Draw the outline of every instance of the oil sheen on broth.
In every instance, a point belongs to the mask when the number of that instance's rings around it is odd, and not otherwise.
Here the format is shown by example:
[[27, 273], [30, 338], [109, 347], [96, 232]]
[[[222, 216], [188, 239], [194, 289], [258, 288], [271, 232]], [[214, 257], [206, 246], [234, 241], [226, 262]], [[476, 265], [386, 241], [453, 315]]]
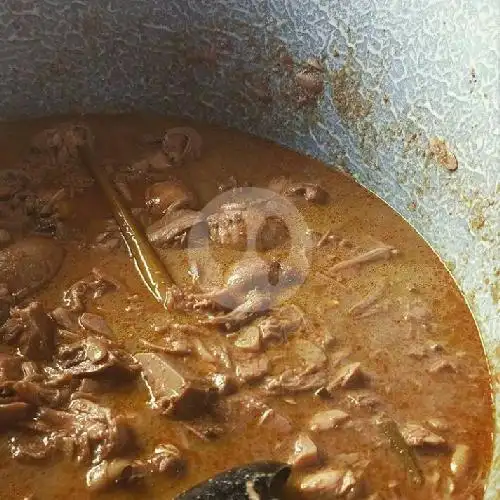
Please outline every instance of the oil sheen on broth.
[[[493, 423], [489, 374], [475, 323], [452, 279], [435, 254], [401, 217], [346, 175], [269, 142], [233, 131], [199, 124], [179, 124], [157, 116], [127, 115], [41, 120], [0, 125], [0, 141], [0, 310], [1, 319], [0, 395], [0, 497], [16, 499], [109, 498], [171, 498], [222, 470], [258, 460], [279, 460], [293, 464], [286, 498], [481, 499], [490, 461]], [[145, 229], [184, 295], [180, 306], [167, 312], [148, 292], [136, 272], [101, 192], [79, 165], [74, 143], [86, 130], [70, 124], [83, 123], [95, 136], [95, 157]], [[307, 228], [308, 249], [291, 256], [290, 232], [278, 217], [262, 217], [262, 207], [273, 203], [274, 192]], [[155, 371], [165, 358], [182, 372], [189, 369], [194, 401], [169, 401]], [[385, 418], [394, 423], [416, 460], [425, 480], [419, 488], [411, 484], [407, 467], [380, 425]], [[237, 203], [220, 207], [206, 219], [203, 207], [220, 197]], [[188, 235], [191, 227], [203, 228], [211, 241], [207, 248]], [[186, 128], [174, 129], [162, 146], [165, 130], [180, 126], [194, 127], [203, 140]], [[251, 252], [243, 245], [253, 230], [257, 235]], [[308, 261], [307, 273], [293, 273], [295, 264]], [[274, 279], [289, 278], [279, 291], [272, 287]]]

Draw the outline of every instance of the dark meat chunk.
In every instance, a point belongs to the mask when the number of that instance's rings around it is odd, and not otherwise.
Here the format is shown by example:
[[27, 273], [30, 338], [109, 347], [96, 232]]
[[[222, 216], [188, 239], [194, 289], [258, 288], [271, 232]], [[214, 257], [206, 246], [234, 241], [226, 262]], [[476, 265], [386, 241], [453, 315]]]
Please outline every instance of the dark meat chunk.
[[332, 392], [339, 388], [358, 388], [363, 386], [368, 378], [368, 377], [361, 368], [361, 363], [355, 362], [356, 363], [351, 363], [339, 369], [333, 378], [332, 382], [328, 386], [328, 391]]
[[210, 240], [221, 245], [241, 250], [248, 249], [255, 249], [259, 251], [265, 251], [278, 246], [289, 239], [289, 231], [284, 221], [269, 210], [256, 204], [248, 205], [244, 204], [232, 203], [221, 207], [219, 211], [207, 217]]
[[319, 185], [315, 183], [297, 182], [293, 182], [281, 177], [272, 180], [269, 185], [270, 189], [286, 196], [302, 196], [305, 200], [320, 204], [325, 204], [329, 199], [329, 194]]
[[266, 342], [273, 340], [280, 342], [286, 341], [289, 335], [299, 330], [304, 325], [304, 312], [297, 306], [292, 304], [290, 305], [286, 305], [273, 311], [270, 316], [262, 320], [259, 325], [263, 341]]
[[120, 283], [116, 280], [103, 272], [100, 269], [94, 268], [88, 277], [82, 279], [73, 284], [64, 294], [64, 302], [71, 311], [80, 312], [84, 311], [88, 300], [100, 298], [107, 293], [115, 291], [121, 288]]
[[171, 444], [161, 444], [156, 446], [153, 454], [146, 459], [146, 467], [150, 473], [158, 473], [176, 476], [180, 474], [184, 471], [186, 464], [178, 448]]
[[268, 377], [263, 388], [271, 394], [281, 394], [302, 392], [310, 390], [315, 390], [325, 386], [327, 377], [324, 371], [318, 371], [312, 372], [308, 370], [287, 369], [278, 376]]
[[40, 302], [31, 302], [26, 308], [16, 308], [12, 309], [11, 316], [0, 329], [0, 336], [4, 342], [18, 346], [21, 353], [27, 358], [31, 360], [51, 360], [55, 347], [54, 343], [55, 329], [55, 324], [50, 316], [48, 316]]
[[54, 165], [62, 166], [71, 161], [75, 162], [79, 161], [79, 146], [86, 144], [92, 147], [93, 143], [93, 137], [91, 132], [86, 126], [79, 124], [65, 123], [57, 126], [56, 128], [43, 130], [34, 137], [31, 145], [31, 149], [36, 152], [42, 154]]
[[18, 356], [14, 356], [10, 355], [0, 352], [0, 383], [7, 381], [13, 381], [18, 380], [23, 377], [22, 364], [22, 358]]
[[102, 316], [95, 314], [86, 312], [81, 314], [79, 321], [80, 325], [86, 329], [105, 337], [112, 337], [113, 333], [106, 321]]
[[155, 353], [139, 353], [134, 356], [141, 365], [150, 391], [152, 403], [161, 409], [162, 413], [180, 419], [189, 419], [194, 418], [206, 412], [214, 400], [216, 391], [204, 381], [197, 378], [187, 370], [185, 366], [166, 356]]
[[203, 213], [187, 209], [181, 209], [174, 212], [167, 213], [160, 219], [148, 227], [146, 231], [147, 236], [150, 242], [158, 246], [176, 246], [183, 247], [187, 242], [189, 231], [194, 227], [200, 224], [204, 223], [204, 218]]
[[17, 397], [22, 401], [35, 406], [44, 406], [54, 408], [61, 407], [69, 401], [70, 392], [68, 388], [60, 389], [45, 387], [41, 384], [24, 380], [14, 382], [12, 388], [15, 392]]
[[220, 289], [206, 293], [194, 295], [187, 298], [193, 301], [195, 307], [216, 307], [232, 311], [227, 314], [211, 318], [205, 322], [211, 324], [225, 325], [233, 328], [248, 320], [257, 314], [261, 314], [270, 308], [275, 298], [287, 288], [298, 284], [302, 277], [299, 271], [288, 266], [284, 266], [275, 261], [269, 262], [257, 257], [253, 257], [240, 262], [232, 269], [226, 282], [226, 286]]
[[110, 409], [99, 405], [84, 398], [72, 400], [69, 406], [69, 418], [60, 432], [68, 437], [73, 441], [74, 457], [80, 462], [99, 461], [122, 455], [136, 446], [134, 433], [127, 419], [120, 415], [113, 415]]
[[342, 498], [359, 487], [359, 480], [351, 469], [345, 469], [338, 470], [330, 468], [308, 475], [304, 478], [300, 485], [300, 490], [312, 498], [319, 499], [323, 498], [327, 499]]
[[34, 407], [28, 404], [23, 402], [16, 401], [11, 403], [0, 404], [0, 426], [6, 426], [15, 425], [19, 423], [23, 420], [30, 418], [33, 413]]
[[239, 362], [236, 369], [236, 373], [239, 378], [242, 382], [252, 383], [261, 380], [264, 376], [268, 374], [270, 367], [269, 360], [265, 355], [261, 355], [261, 356], [248, 359], [244, 361]]
[[0, 282], [6, 286], [11, 294], [18, 298], [24, 298], [47, 284], [54, 277], [61, 267], [64, 256], [64, 251], [54, 240], [38, 237], [28, 237], [0, 251]]
[[376, 395], [366, 391], [357, 391], [347, 395], [347, 403], [350, 407], [359, 408], [363, 408], [371, 410], [374, 410], [381, 405], [381, 401]]
[[191, 127], [174, 127], [166, 131], [162, 143], [162, 150], [167, 158], [169, 166], [176, 166], [182, 164], [186, 158], [191, 158], [198, 159], [201, 155], [201, 150], [203, 142], [199, 133]]
[[424, 446], [439, 447], [446, 446], [446, 440], [440, 436], [434, 433], [421, 425], [414, 423], [408, 423], [401, 429], [401, 433], [408, 446], [419, 447]]
[[146, 189], [145, 196], [146, 206], [151, 214], [155, 216], [161, 216], [168, 212], [173, 212], [180, 209], [195, 209], [197, 204], [194, 193], [187, 188], [184, 183], [177, 179], [172, 178], [165, 181], [156, 183]]
[[87, 488], [91, 491], [101, 491], [114, 486], [122, 486], [126, 487], [143, 479], [146, 473], [144, 465], [139, 461], [128, 460], [128, 459], [117, 458], [112, 460], [104, 460], [98, 464], [92, 467], [87, 471], [86, 480]]
[[57, 325], [71, 332], [77, 332], [81, 329], [78, 323], [78, 317], [75, 312], [64, 307], [58, 307], [51, 312], [52, 319], [53, 318], [57, 324]]
[[64, 345], [60, 346], [57, 358], [57, 363], [62, 372], [75, 378], [93, 378], [104, 379], [110, 382], [120, 382], [129, 380], [137, 375], [140, 371], [140, 367], [131, 355], [108, 339], [93, 336], [89, 336], [72, 344]]
[[317, 446], [316, 445], [309, 435], [303, 433], [299, 435], [294, 444], [294, 448], [293, 453], [287, 462], [292, 465], [294, 469], [298, 469], [310, 467], [320, 464], [320, 458]]

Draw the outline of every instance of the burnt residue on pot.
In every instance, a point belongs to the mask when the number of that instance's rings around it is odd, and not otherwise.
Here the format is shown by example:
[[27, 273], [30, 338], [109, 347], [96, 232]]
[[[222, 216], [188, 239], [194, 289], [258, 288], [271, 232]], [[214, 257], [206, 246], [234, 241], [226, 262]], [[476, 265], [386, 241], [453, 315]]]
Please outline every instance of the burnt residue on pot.
[[458, 166], [458, 162], [456, 157], [454, 153], [450, 151], [445, 140], [437, 137], [430, 137], [429, 140], [427, 154], [429, 158], [434, 160], [440, 165], [444, 167], [451, 172], [457, 170]]

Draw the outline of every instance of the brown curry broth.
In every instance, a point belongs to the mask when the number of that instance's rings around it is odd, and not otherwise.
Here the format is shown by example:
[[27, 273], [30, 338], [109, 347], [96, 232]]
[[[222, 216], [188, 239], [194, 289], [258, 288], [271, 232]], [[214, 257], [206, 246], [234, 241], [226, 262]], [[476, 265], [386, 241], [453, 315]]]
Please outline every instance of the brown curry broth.
[[[314, 206], [299, 199], [296, 203], [311, 229], [322, 232], [333, 226], [340, 235], [365, 251], [385, 242], [397, 248], [401, 253], [390, 261], [369, 264], [358, 271], [349, 270], [339, 274], [340, 278], [327, 279], [315, 273], [326, 270], [333, 257], [344, 258], [355, 253], [326, 246], [318, 250], [307, 281], [290, 301], [302, 307], [316, 328], [307, 329], [311, 340], [321, 340], [324, 330], [329, 327], [337, 340], [331, 351], [351, 348], [350, 361], [362, 361], [362, 367], [373, 376], [371, 386], [384, 400], [391, 416], [400, 423], [444, 416], [452, 430], [441, 434], [452, 443], [466, 443], [473, 448], [476, 459], [475, 471], [484, 479], [490, 462], [493, 421], [488, 372], [476, 326], [464, 301], [451, 277], [435, 254], [408, 224], [378, 198], [341, 173], [326, 168], [323, 164], [262, 140], [230, 130], [196, 124], [205, 145], [201, 160], [190, 162], [173, 172], [195, 190], [203, 205], [218, 193], [217, 186], [231, 177], [265, 188], [272, 177], [283, 175], [298, 180], [319, 181], [331, 194], [331, 202], [325, 207]], [[270, 403], [292, 419], [294, 430], [289, 437], [276, 440], [276, 433], [253, 425], [212, 442], [202, 442], [189, 435], [188, 473], [182, 480], [152, 476], [143, 489], [116, 489], [102, 494], [107, 498], [170, 498], [193, 484], [229, 467], [258, 459], [287, 459], [297, 432], [307, 429], [307, 421], [315, 411], [332, 407], [345, 409], [357, 425], [332, 430], [313, 437], [328, 464], [336, 465], [335, 454], [360, 452], [371, 459], [366, 475], [369, 493], [386, 489], [389, 480], [399, 481], [406, 489], [405, 474], [399, 461], [371, 421], [372, 414], [367, 410], [348, 408], [343, 394], [331, 401], [321, 401], [306, 393], [294, 398], [298, 404], [288, 404], [279, 396]], [[93, 304], [90, 309], [105, 316], [117, 336], [133, 353], [143, 349], [137, 339], [161, 342], [161, 335], [154, 333], [150, 323], [165, 314], [143, 287], [124, 249], [105, 255], [102, 251], [83, 249], [76, 243], [66, 243], [67, 257], [58, 278], [39, 296], [50, 309], [59, 304], [64, 288], [88, 273], [93, 266], [99, 266], [125, 283], [128, 291], [107, 295]], [[0, 473], [0, 498], [19, 498], [34, 492], [37, 499], [84, 498], [91, 496], [84, 486], [85, 467], [61, 461], [40, 465], [22, 465], [11, 460], [7, 451], [7, 433], [1, 436]], [[91, 116], [85, 119], [97, 137], [97, 158], [101, 161], [111, 158], [120, 164], [139, 160], [148, 149], [137, 141], [144, 133], [160, 136], [165, 127], [179, 124], [154, 116], [132, 115], [128, 116]], [[134, 414], [143, 457], [162, 441], [184, 446], [180, 431], [182, 425], [158, 414], [146, 406], [147, 394], [139, 381], [107, 396], [102, 401], [122, 412]], [[3, 165], [7, 167], [24, 155], [32, 133], [55, 124], [54, 120], [45, 119], [0, 126], [0, 148]], [[108, 208], [97, 188], [93, 187], [78, 197], [74, 225], [82, 230], [87, 241], [92, 242], [110, 216]], [[430, 374], [425, 371], [430, 361], [408, 357], [409, 349], [431, 340], [443, 343], [447, 353], [463, 352], [457, 374]], [[348, 308], [375, 289], [384, 279], [389, 282], [389, 310], [364, 319], [352, 319], [346, 313]], [[404, 305], [416, 296], [430, 305], [435, 326], [432, 332], [413, 328], [402, 319]], [[188, 284], [185, 251], [169, 250], [165, 257], [176, 279]], [[436, 468], [448, 474], [450, 453], [431, 454], [418, 456], [424, 472], [430, 473]], [[419, 491], [408, 489], [403, 495], [410, 499], [429, 498], [428, 486]], [[127, 295], [138, 294], [134, 302], [143, 308], [143, 312], [126, 311]], [[144, 186], [132, 185], [136, 206], [140, 206]], [[235, 258], [234, 252], [220, 250], [219, 260], [227, 262]], [[470, 493], [480, 498], [483, 484], [480, 480]], [[302, 474], [297, 474], [291, 484], [296, 484]], [[318, 304], [319, 299], [329, 300], [327, 304]], [[292, 492], [289, 498], [300, 498]], [[241, 389], [250, 393], [257, 389]]]

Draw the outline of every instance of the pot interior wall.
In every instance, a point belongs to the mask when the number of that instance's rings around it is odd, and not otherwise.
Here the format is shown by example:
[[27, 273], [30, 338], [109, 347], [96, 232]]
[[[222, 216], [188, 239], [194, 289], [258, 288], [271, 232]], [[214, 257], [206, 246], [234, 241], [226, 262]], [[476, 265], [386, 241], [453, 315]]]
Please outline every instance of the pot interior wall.
[[[500, 13], [499, 4], [485, 0], [465, 0], [422, 2], [409, 8], [402, 2], [367, 1], [279, 0], [200, 0], [189, 2], [182, 0], [97, 0], [90, 2], [7, 0], [0, 5], [1, 44], [0, 56], [0, 118], [6, 119], [78, 112], [115, 112], [141, 109], [228, 125], [265, 137], [344, 169], [401, 213], [435, 249], [456, 278], [478, 322], [494, 377], [498, 381], [500, 328], [499, 301], [500, 246], [499, 197], [499, 101], [497, 23]], [[497, 431], [495, 461], [486, 498], [493, 499], [500, 486], [500, 441]], [[500, 397], [496, 387], [497, 427]]]

